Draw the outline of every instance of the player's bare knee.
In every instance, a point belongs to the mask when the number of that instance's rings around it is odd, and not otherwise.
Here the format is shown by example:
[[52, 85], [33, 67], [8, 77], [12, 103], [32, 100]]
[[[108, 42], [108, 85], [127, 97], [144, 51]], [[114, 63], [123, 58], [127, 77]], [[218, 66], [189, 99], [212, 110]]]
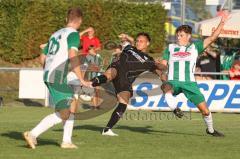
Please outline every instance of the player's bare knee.
[[107, 75], [108, 80], [112, 80], [116, 77], [117, 73], [117, 70], [115, 68], [112, 68], [108, 69], [105, 73], [106, 77]]
[[203, 116], [207, 116], [211, 113], [210, 112], [207, 106], [206, 102], [201, 102], [201, 103], [197, 105], [198, 109], [199, 109]]
[[60, 117], [61, 115], [61, 119], [65, 121], [69, 118], [70, 114], [61, 114]]
[[125, 104], [126, 106], [128, 104], [128, 100], [124, 98], [118, 96], [118, 102], [121, 103]]
[[111, 75], [112, 74], [103, 74], [106, 76], [107, 80], [107, 81], [111, 81], [113, 79]]
[[173, 90], [171, 85], [167, 83], [163, 83], [161, 86], [161, 90], [162, 90], [164, 94], [170, 92], [174, 93], [173, 92]]
[[121, 92], [117, 95], [118, 102], [122, 103], [126, 105], [128, 104], [131, 94], [129, 93], [131, 92], [125, 91]]
[[211, 112], [207, 109], [202, 111], [201, 112], [203, 116], [208, 116], [210, 113]]
[[67, 110], [63, 110], [59, 111], [61, 119], [63, 120], [67, 120], [68, 119], [70, 115], [70, 111], [66, 109]]

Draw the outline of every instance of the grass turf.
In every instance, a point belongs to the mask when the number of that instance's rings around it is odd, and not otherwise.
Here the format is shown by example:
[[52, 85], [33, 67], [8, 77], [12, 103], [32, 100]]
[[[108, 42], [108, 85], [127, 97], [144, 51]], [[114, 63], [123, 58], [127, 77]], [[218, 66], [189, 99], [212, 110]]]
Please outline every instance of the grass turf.
[[[225, 133], [226, 137], [222, 138], [217, 138], [206, 135], [203, 121], [199, 113], [191, 113], [191, 121], [189, 117], [182, 120], [177, 120], [173, 118], [169, 119], [157, 119], [143, 118], [136, 120], [137, 118], [130, 118], [132, 112], [128, 111], [128, 117], [126, 116], [121, 120], [113, 130], [121, 136], [115, 137], [100, 136], [100, 132], [107, 122], [112, 112], [110, 112], [89, 120], [76, 121], [73, 134], [73, 140], [80, 148], [76, 150], [64, 150], [59, 147], [62, 137], [62, 127], [61, 123], [40, 136], [38, 140], [38, 147], [34, 150], [28, 149], [22, 137], [22, 132], [32, 128], [44, 117], [54, 111], [50, 108], [34, 107], [27, 107], [17, 106], [15, 107], [4, 107], [0, 108], [0, 159], [28, 159], [60, 159], [64, 158], [75, 159], [125, 159], [132, 158], [137, 159], [142, 158], [146, 159], [167, 158], [177, 158], [212, 159], [227, 158], [236, 159], [240, 157], [240, 138], [239, 134], [240, 130], [240, 114], [223, 114], [219, 113], [213, 114], [215, 127]], [[163, 115], [171, 116], [172, 113], [156, 112], [155, 115]]]

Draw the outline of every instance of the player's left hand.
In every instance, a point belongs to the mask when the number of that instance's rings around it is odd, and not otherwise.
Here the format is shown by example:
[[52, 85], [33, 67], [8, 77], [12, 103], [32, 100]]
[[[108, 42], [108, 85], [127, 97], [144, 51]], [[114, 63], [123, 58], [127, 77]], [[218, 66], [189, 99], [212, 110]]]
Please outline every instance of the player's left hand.
[[226, 23], [231, 17], [229, 11], [227, 10], [226, 9], [223, 13], [221, 21], [222, 23]]

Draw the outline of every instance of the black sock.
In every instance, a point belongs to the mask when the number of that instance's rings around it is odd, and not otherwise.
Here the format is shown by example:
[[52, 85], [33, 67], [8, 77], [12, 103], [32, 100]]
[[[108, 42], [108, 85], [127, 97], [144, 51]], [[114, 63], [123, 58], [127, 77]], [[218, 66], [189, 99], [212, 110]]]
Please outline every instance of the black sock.
[[119, 120], [122, 116], [125, 111], [126, 111], [127, 105], [122, 103], [119, 103], [117, 107], [112, 114], [112, 115], [105, 129], [104, 128], [104, 132], [108, 131], [108, 129], [111, 129]]
[[107, 77], [105, 75], [102, 75], [95, 77], [92, 79], [91, 78], [92, 84], [93, 87], [100, 86], [102, 84], [107, 82]]

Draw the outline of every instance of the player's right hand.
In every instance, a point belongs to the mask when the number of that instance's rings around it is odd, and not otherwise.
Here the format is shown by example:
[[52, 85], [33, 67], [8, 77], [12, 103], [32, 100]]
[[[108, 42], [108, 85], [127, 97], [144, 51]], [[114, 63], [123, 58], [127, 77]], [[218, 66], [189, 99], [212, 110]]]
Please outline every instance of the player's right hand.
[[122, 40], [127, 40], [128, 35], [123, 33], [122, 33], [119, 35], [117, 36]]

